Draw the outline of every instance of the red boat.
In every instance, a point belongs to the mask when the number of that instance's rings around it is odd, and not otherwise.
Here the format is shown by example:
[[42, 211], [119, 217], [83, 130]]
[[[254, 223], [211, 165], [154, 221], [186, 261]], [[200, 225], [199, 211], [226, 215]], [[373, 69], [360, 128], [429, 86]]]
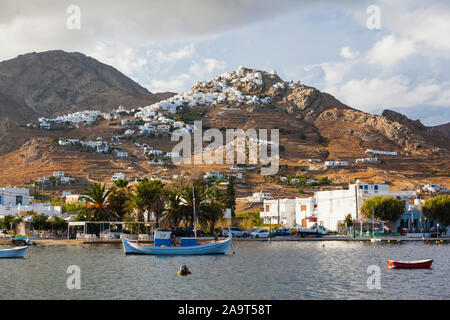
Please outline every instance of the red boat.
[[426, 259], [428, 260], [407, 261], [401, 261], [389, 260], [387, 261], [388, 269], [398, 268], [399, 269], [430, 269], [433, 261], [432, 259]]

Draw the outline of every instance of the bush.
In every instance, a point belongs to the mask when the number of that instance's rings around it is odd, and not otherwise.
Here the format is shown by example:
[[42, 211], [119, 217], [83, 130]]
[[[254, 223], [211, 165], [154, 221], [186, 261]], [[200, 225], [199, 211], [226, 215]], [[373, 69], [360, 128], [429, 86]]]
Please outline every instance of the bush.
[[437, 196], [426, 200], [422, 208], [424, 214], [428, 219], [433, 220], [437, 219], [441, 223], [446, 226], [450, 225], [450, 195], [443, 195], [441, 196]]

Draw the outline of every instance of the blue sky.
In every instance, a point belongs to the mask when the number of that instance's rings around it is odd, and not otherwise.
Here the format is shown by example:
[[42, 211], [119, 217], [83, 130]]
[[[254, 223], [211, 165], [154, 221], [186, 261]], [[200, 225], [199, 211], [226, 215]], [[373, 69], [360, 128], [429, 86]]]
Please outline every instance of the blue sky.
[[[100, 0], [93, 3], [83, 0], [77, 2], [80, 12], [80, 29], [69, 30], [65, 25], [72, 12], [66, 12], [72, 1], [42, 1], [36, 2], [0, 0], [0, 60], [9, 59], [23, 53], [58, 49], [81, 52], [114, 66], [152, 92], [188, 90], [195, 81], [210, 79], [223, 72], [236, 69], [239, 65], [269, 71], [276, 70], [282, 79], [298, 81], [329, 93], [348, 105], [367, 112], [380, 113], [384, 109], [392, 109], [403, 113], [414, 119], [420, 118], [427, 126], [450, 122], [450, 80], [448, 75], [450, 51], [450, 5], [439, 1], [398, 0], [394, 1], [314, 1], [216, 0], [146, 1], [130, 0], [126, 2]], [[367, 20], [374, 16], [366, 10], [372, 4], [380, 9], [380, 29], [367, 28]]]

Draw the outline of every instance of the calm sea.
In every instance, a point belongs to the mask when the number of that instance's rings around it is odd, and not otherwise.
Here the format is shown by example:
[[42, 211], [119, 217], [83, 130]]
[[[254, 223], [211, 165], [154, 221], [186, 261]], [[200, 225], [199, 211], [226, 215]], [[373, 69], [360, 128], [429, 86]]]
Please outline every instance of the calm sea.
[[[435, 244], [428, 246], [421, 242], [387, 243], [336, 242], [284, 242], [234, 241], [235, 254], [204, 256], [125, 256], [121, 245], [94, 245], [74, 246], [58, 245], [30, 247], [24, 259], [0, 260], [0, 299], [450, 299], [449, 277], [450, 273], [450, 244]], [[387, 270], [386, 259], [412, 260], [434, 258], [433, 268], [429, 270]], [[79, 266], [81, 273], [81, 289], [68, 289], [66, 283], [71, 274], [67, 273], [67, 268], [72, 265]], [[367, 280], [373, 273], [368, 274], [367, 270], [370, 265], [380, 267], [380, 289], [368, 289]], [[181, 277], [176, 274], [182, 264], [186, 264], [192, 272], [191, 276]]]

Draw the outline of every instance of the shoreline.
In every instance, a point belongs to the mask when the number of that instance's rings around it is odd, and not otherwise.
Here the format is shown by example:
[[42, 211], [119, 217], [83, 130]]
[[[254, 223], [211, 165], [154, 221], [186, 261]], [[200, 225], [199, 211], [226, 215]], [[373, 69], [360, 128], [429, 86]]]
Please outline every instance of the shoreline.
[[[329, 237], [313, 237], [309, 238], [293, 237], [279, 237], [270, 239], [264, 238], [233, 238], [233, 241], [263, 241], [267, 242], [276, 241], [274, 242], [287, 241], [306, 242], [310, 241], [314, 242], [321, 241], [328, 241], [371, 242], [371, 238], [358, 238], [339, 236], [331, 236]], [[96, 240], [92, 241], [69, 239], [30, 239], [34, 244], [39, 246], [54, 245], [73, 245], [96, 244], [121, 244], [121, 239], [107, 240]], [[435, 242], [441, 242], [445, 243], [450, 242], [450, 238], [441, 237], [439, 238], [418, 238], [396, 237], [384, 237], [382, 238], [377, 238], [377, 242], [405, 242], [418, 241], [434, 243]], [[0, 239], [0, 245], [11, 245], [12, 243], [10, 239]], [[214, 240], [214, 237], [205, 237], [199, 239], [199, 243]], [[145, 244], [153, 244], [153, 240], [144, 240], [138, 242]]]

